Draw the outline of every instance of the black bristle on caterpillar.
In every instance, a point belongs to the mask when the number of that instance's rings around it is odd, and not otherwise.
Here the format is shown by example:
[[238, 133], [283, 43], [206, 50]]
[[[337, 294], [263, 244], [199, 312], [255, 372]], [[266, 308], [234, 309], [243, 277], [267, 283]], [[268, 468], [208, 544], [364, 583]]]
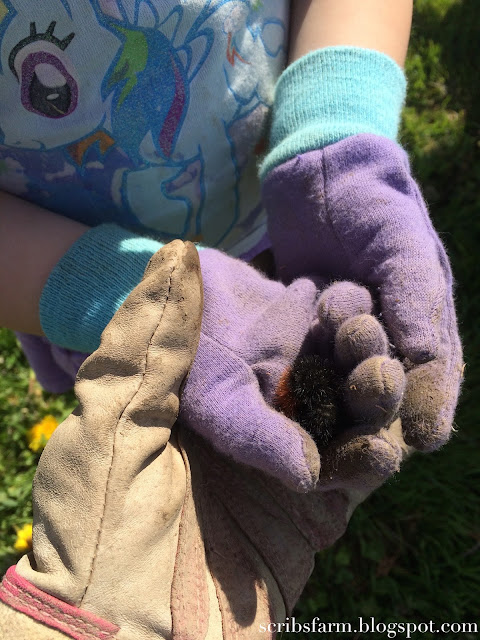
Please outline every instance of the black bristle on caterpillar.
[[344, 427], [344, 414], [342, 404], [342, 390], [343, 380], [332, 367], [329, 361], [317, 355], [306, 355], [298, 357], [290, 368], [285, 371], [278, 385], [275, 400], [275, 407], [300, 424], [313, 438], [319, 447], [325, 447]]

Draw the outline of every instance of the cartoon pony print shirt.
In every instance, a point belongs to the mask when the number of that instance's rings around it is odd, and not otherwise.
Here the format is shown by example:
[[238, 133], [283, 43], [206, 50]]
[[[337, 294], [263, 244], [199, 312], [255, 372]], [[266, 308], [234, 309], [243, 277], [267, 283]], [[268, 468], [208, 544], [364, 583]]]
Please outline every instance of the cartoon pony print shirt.
[[240, 256], [260, 241], [267, 227], [260, 203], [256, 164], [263, 149], [267, 118], [273, 97], [273, 87], [285, 63], [288, 0], [0, 0], [0, 188], [91, 226], [110, 221], [167, 241], [173, 238], [191, 239]]

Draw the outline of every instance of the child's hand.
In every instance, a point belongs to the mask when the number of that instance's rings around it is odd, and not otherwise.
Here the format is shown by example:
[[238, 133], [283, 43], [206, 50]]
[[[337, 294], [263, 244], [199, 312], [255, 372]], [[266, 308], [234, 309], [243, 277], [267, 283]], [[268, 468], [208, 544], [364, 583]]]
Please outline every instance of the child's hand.
[[[388, 357], [388, 341], [380, 324], [371, 315], [372, 303], [368, 290], [348, 282], [338, 283], [324, 290], [320, 297], [317, 287], [325, 288], [325, 282], [302, 278], [287, 286], [267, 279], [250, 266], [213, 249], [207, 249], [200, 252], [205, 295], [201, 337], [195, 361], [182, 396], [179, 420], [206, 438], [215, 449], [241, 462], [266, 472], [297, 491], [308, 491], [314, 487], [319, 475], [327, 474], [331, 483], [332, 467], [343, 456], [348, 458], [361, 437], [361, 470], [347, 462], [352, 479], [373, 465], [384, 478], [398, 470], [400, 455], [396, 449], [386, 456], [375, 449], [378, 438], [369, 435], [389, 425], [398, 411], [405, 385], [404, 371], [399, 362]], [[339, 452], [335, 440], [324, 463], [322, 450], [319, 456], [315, 442], [299, 424], [273, 408], [275, 395], [283, 374], [301, 354], [332, 355], [346, 379], [345, 400], [348, 407], [349, 428], [347, 434], [348, 448], [343, 441]], [[328, 346], [334, 343], [335, 347], [331, 354]]]
[[440, 446], [449, 438], [462, 375], [462, 356], [454, 309], [450, 266], [444, 248], [432, 225], [417, 185], [411, 176], [407, 156], [397, 144], [383, 137], [365, 134], [350, 137], [319, 150], [299, 155], [272, 170], [265, 180], [263, 194], [269, 217], [269, 228], [279, 276], [286, 282], [304, 274], [319, 274], [354, 280], [370, 286], [379, 298], [381, 316], [389, 336], [408, 369], [407, 388], [401, 410], [402, 426], [406, 442], [421, 450], [432, 450]]
[[[269, 281], [251, 267], [216, 250], [205, 249], [200, 252], [205, 289], [205, 310], [202, 337], [196, 363], [182, 401], [182, 419], [192, 428], [203, 434], [217, 449], [239, 461], [269, 472], [300, 491], [315, 487], [320, 465], [316, 443], [298, 424], [272, 407], [280, 378], [301, 352], [334, 357], [324, 350], [326, 335], [332, 343], [337, 339], [337, 360], [346, 378], [351, 373], [345, 396], [350, 409], [348, 419], [353, 424], [361, 423], [363, 433], [375, 431], [391, 421], [403, 392], [404, 374], [399, 364], [387, 357], [387, 337], [371, 316], [361, 316], [372, 311], [369, 293], [347, 283], [331, 288], [332, 295], [324, 293], [319, 304], [317, 286], [306, 278], [286, 288], [282, 283]], [[57, 266], [49, 282], [50, 303], [61, 300], [61, 318], [70, 318], [69, 322], [53, 326], [54, 338], [65, 338], [68, 348], [95, 349], [106, 324], [137, 281], [141, 280], [148, 258], [160, 247], [159, 243], [135, 235], [112, 225], [103, 225], [85, 234]], [[50, 351], [40, 338], [19, 336], [43, 383], [56, 392], [70, 383], [71, 351], [66, 362], [58, 361], [62, 351], [53, 346]], [[65, 374], [52, 378], [51, 370], [56, 361]], [[58, 307], [49, 304], [51, 318], [58, 316]], [[336, 304], [345, 307], [341, 313], [332, 311]], [[393, 375], [393, 386], [388, 384], [387, 376]], [[342, 327], [339, 318], [351, 321]], [[96, 301], [92, 314], [92, 300]], [[317, 318], [317, 307], [322, 310]]]

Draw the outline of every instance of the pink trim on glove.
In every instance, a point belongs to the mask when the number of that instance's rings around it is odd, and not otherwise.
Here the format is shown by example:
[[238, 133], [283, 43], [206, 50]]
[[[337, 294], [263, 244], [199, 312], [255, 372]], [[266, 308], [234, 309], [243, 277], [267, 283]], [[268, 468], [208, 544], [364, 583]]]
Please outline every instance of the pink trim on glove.
[[58, 630], [64, 633], [75, 640], [113, 640], [120, 627], [106, 621], [85, 610], [81, 610], [58, 599], [40, 590], [16, 573], [15, 565], [8, 569], [0, 586], [0, 600], [6, 604], [45, 625]]

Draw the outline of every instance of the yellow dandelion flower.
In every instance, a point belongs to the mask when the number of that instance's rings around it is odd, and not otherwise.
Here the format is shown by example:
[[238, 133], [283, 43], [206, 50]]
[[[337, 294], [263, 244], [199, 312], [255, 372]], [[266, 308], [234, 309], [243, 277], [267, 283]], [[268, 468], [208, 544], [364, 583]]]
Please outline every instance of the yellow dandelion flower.
[[24, 553], [30, 551], [32, 548], [32, 530], [33, 528], [31, 523], [23, 525], [23, 527], [17, 530], [17, 538], [14, 544], [14, 549], [18, 552]]
[[58, 422], [55, 417], [51, 415], [47, 415], [38, 423], [31, 427], [31, 428], [27, 433], [27, 439], [29, 444], [29, 448], [33, 451], [36, 452], [44, 448], [49, 439], [58, 425]]

